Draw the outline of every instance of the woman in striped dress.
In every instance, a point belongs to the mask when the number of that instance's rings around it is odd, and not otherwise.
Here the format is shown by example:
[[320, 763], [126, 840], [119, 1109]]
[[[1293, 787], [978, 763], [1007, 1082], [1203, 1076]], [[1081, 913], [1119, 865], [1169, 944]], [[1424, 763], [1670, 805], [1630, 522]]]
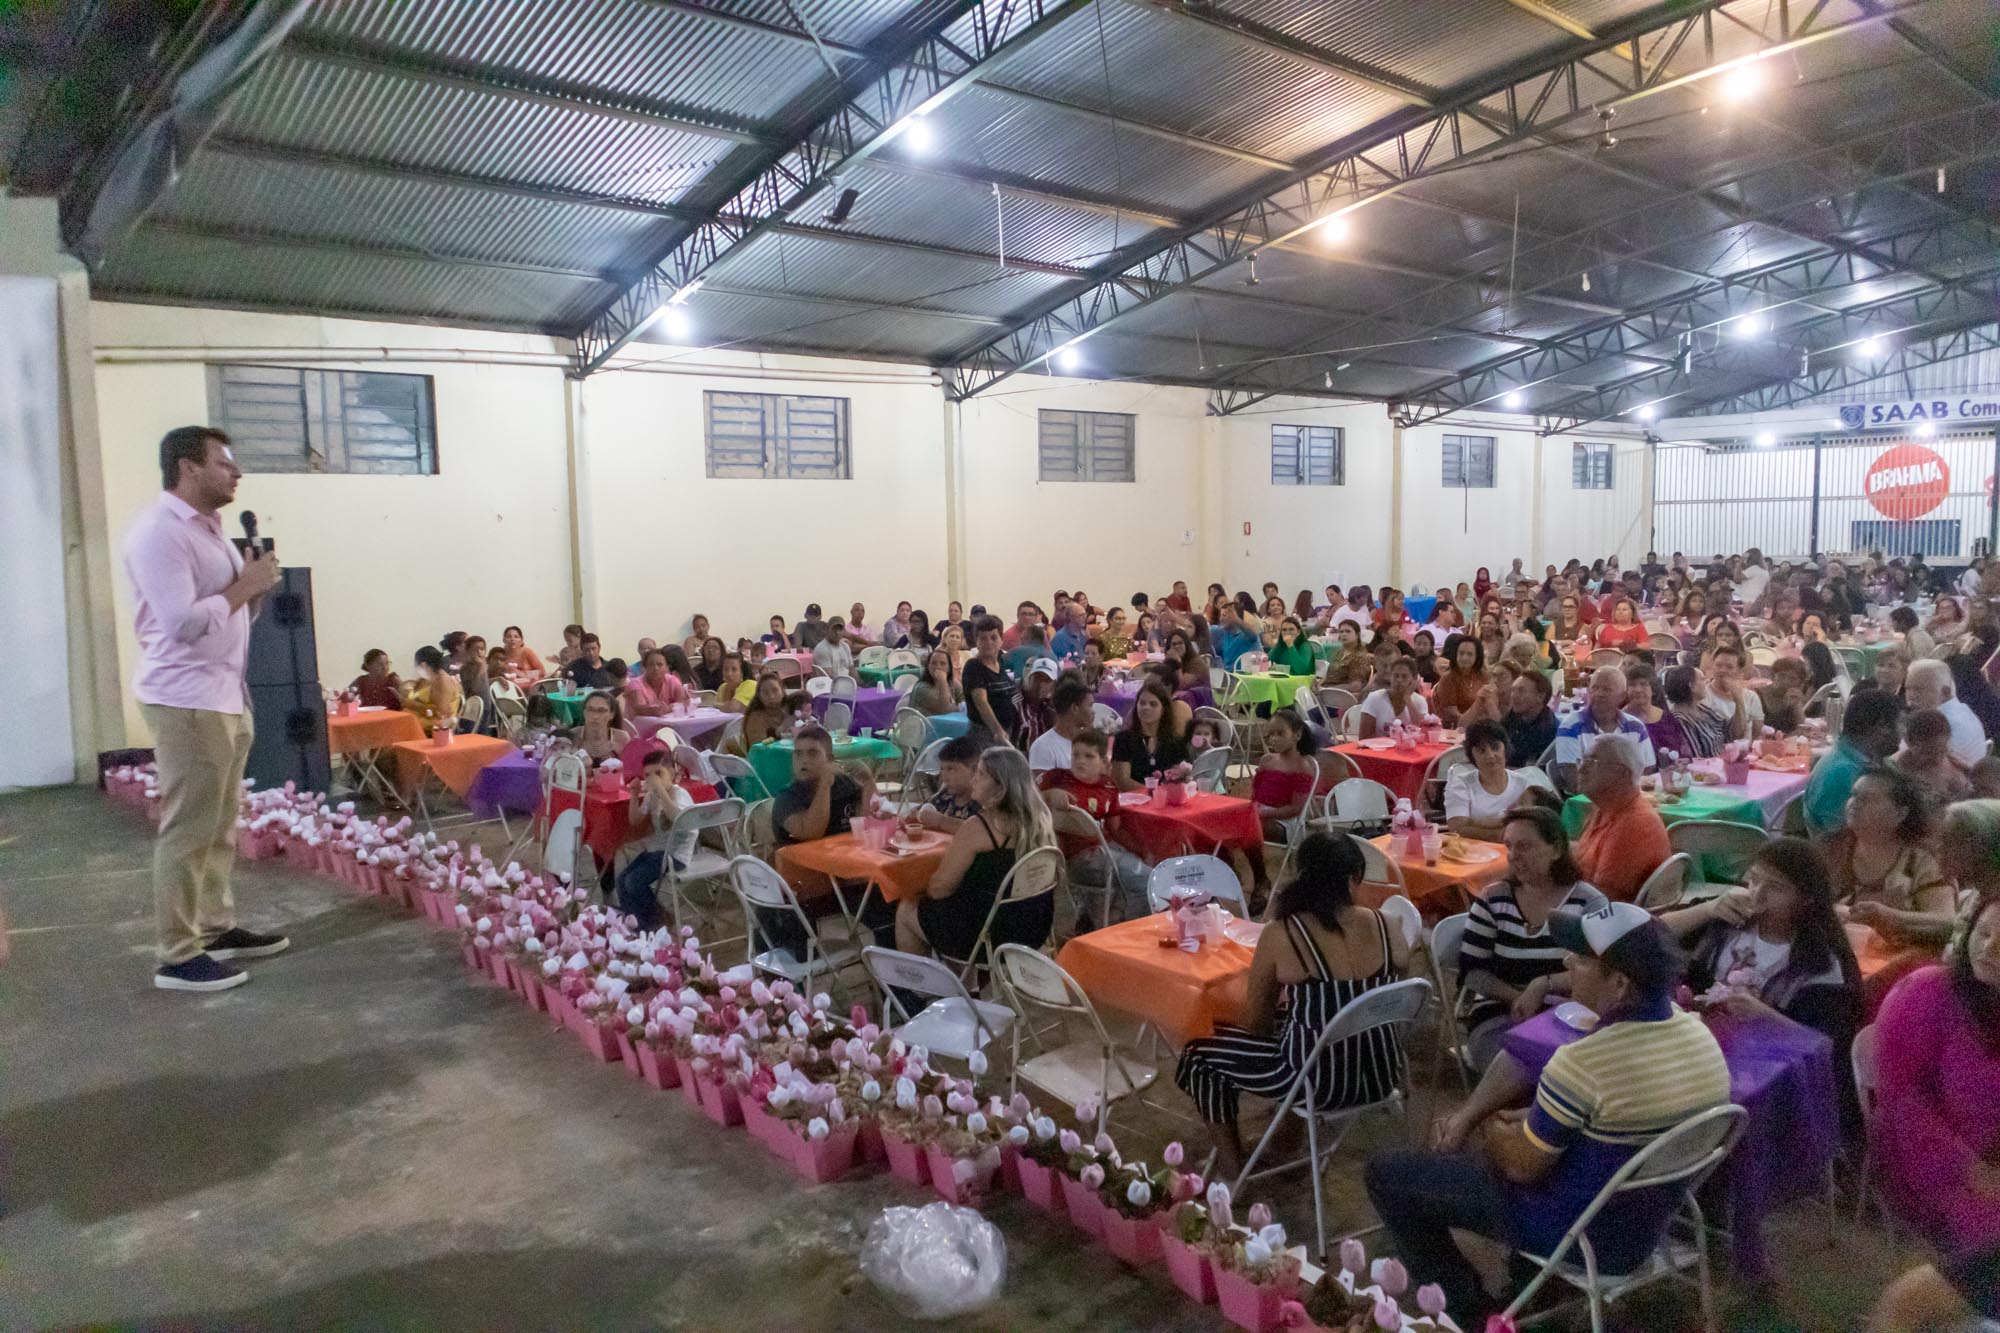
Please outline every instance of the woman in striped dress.
[[[1234, 1176], [1245, 1154], [1238, 1124], [1238, 1099], [1242, 1092], [1278, 1099], [1301, 1072], [1319, 1036], [1342, 1007], [1365, 992], [1401, 978], [1409, 954], [1400, 932], [1390, 930], [1381, 914], [1352, 904], [1352, 889], [1366, 874], [1361, 855], [1348, 838], [1315, 832], [1296, 849], [1294, 876], [1278, 890], [1250, 967], [1246, 1024], [1218, 1026], [1216, 1036], [1190, 1041], [1181, 1055], [1175, 1078], [1207, 1122], [1224, 1169]], [[1403, 1077], [1403, 1054], [1393, 1031], [1383, 1029], [1328, 1047], [1315, 1078], [1325, 1109], [1364, 1104], [1383, 1098]]]
[[1563, 949], [1547, 936], [1546, 921], [1558, 908], [1587, 912], [1606, 905], [1603, 894], [1582, 879], [1559, 815], [1547, 809], [1517, 809], [1504, 817], [1502, 838], [1509, 852], [1510, 878], [1487, 888], [1472, 901], [1460, 955], [1458, 1011], [1469, 1061], [1476, 1072], [1483, 1072], [1497, 1054], [1508, 1028], [1539, 1013], [1550, 996], [1567, 990]]

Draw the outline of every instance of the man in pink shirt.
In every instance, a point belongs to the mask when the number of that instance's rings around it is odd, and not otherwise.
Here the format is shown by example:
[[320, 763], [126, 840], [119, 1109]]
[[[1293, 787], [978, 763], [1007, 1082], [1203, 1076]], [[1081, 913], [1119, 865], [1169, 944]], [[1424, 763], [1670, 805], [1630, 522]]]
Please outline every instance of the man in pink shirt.
[[275, 954], [289, 946], [286, 937], [243, 930], [235, 924], [231, 884], [239, 793], [253, 733], [245, 676], [250, 621], [279, 576], [276, 557], [254, 553], [246, 560], [223, 535], [218, 510], [233, 500], [241, 476], [225, 433], [193, 425], [172, 430], [161, 440], [162, 497], [140, 516], [123, 545], [124, 566], [135, 591], [135, 631], [141, 656], [132, 687], [154, 739], [161, 797], [161, 819], [153, 866], [158, 963], [154, 984], [161, 989], [207, 992], [243, 985], [249, 975], [224, 960]]

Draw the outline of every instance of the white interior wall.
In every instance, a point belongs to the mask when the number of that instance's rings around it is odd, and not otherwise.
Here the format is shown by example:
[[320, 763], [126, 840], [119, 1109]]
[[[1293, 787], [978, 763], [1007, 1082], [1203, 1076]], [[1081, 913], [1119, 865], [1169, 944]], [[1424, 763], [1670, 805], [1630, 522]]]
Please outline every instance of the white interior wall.
[[[414, 650], [454, 628], [480, 629], [496, 638], [502, 624], [521, 622], [535, 643], [558, 642], [571, 605], [563, 375], [557, 366], [464, 364], [446, 358], [443, 349], [474, 349], [493, 356], [545, 356], [555, 349], [546, 339], [418, 326], [98, 302], [93, 315], [108, 522], [114, 553], [137, 513], [160, 493], [157, 443], [168, 428], [209, 419], [204, 361], [261, 355], [273, 361], [432, 375], [439, 434], [439, 472], [435, 477], [248, 474], [238, 488], [238, 506], [257, 511], [284, 564], [312, 567], [321, 679], [327, 685], [352, 679], [364, 649], [385, 647], [404, 671]], [[131, 590], [120, 569], [115, 584], [121, 679], [129, 683], [135, 652], [131, 631]], [[440, 360], [368, 360], [368, 349], [403, 349], [418, 357], [438, 349]], [[133, 744], [146, 744], [142, 720], [127, 694], [126, 719]], [[355, 360], [319, 360], [347, 351]]]
[[[1468, 577], [1476, 565], [1644, 550], [1645, 521], [1643, 445], [1623, 444], [1616, 492], [1571, 492], [1567, 440], [1540, 441], [1507, 419], [1450, 428], [1500, 436], [1498, 487], [1469, 496], [1441, 488], [1441, 425], [1404, 431], [1401, 524], [1392, 503], [1398, 436], [1381, 405], [1275, 400], [1239, 417], [1209, 418], [1198, 390], [1024, 375], [962, 405], [948, 405], [928, 367], [639, 346], [623, 368], [567, 385], [554, 340], [412, 325], [97, 302], [93, 311], [110, 551], [157, 488], [156, 442], [167, 428], [207, 417], [205, 362], [240, 359], [427, 374], [435, 381], [441, 473], [436, 477], [246, 476], [239, 503], [259, 512], [286, 562], [314, 566], [323, 680], [346, 680], [366, 647], [387, 647], [400, 661], [447, 630], [524, 625], [535, 645], [553, 646], [563, 623], [580, 614], [621, 655], [642, 635], [678, 636], [698, 609], [726, 636], [757, 633], [771, 612], [794, 619], [810, 599], [837, 613], [859, 598], [877, 621], [905, 596], [939, 614], [953, 595], [1007, 614], [1014, 601], [1084, 584], [1100, 604], [1218, 578], [1235, 590], [1275, 578], [1290, 594], [1331, 581], [1385, 583], [1398, 563], [1404, 585]], [[828, 394], [849, 398], [854, 479], [842, 482], [710, 480], [702, 463], [703, 390]], [[1037, 412], [1044, 407], [1135, 413], [1138, 481], [1127, 486], [1039, 482]], [[1339, 424], [1346, 432], [1346, 484], [1336, 488], [1271, 486], [1268, 430], [1276, 422]], [[114, 584], [121, 682], [132, 663], [129, 591], [119, 573]], [[1544, 453], [1541, 491], [1535, 489], [1536, 448]], [[135, 745], [145, 736], [128, 704]]]

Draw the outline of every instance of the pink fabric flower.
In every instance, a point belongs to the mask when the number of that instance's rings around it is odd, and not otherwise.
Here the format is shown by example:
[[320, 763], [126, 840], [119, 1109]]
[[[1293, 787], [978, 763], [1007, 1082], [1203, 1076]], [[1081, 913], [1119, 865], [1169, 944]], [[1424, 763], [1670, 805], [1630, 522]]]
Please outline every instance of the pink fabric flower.
[[1163, 1151], [1163, 1160], [1168, 1166], [1177, 1168], [1183, 1164], [1185, 1156], [1185, 1150], [1180, 1141], [1171, 1141]]
[[1393, 1300], [1383, 1299], [1376, 1302], [1373, 1311], [1373, 1319], [1377, 1327], [1389, 1333], [1394, 1333], [1402, 1328], [1403, 1320], [1400, 1310]]
[[1440, 1285], [1433, 1283], [1419, 1287], [1416, 1294], [1416, 1300], [1420, 1311], [1426, 1315], [1434, 1318], [1444, 1313], [1446, 1306], [1446, 1294]]
[[1358, 1279], [1368, 1271], [1366, 1251], [1362, 1241], [1350, 1238], [1342, 1241], [1339, 1250], [1342, 1271], [1349, 1273]]
[[1398, 1297], [1408, 1288], [1409, 1280], [1407, 1269], [1395, 1258], [1382, 1258], [1375, 1261], [1371, 1269], [1371, 1279], [1390, 1297]]

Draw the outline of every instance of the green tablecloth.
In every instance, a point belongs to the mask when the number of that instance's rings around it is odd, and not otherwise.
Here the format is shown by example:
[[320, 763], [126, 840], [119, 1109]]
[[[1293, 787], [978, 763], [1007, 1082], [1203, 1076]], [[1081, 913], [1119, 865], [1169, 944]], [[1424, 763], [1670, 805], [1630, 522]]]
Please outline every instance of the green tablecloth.
[[1871, 679], [1877, 661], [1883, 653], [1899, 645], [1894, 642], [1885, 640], [1867, 643], [1850, 641], [1832, 645], [1837, 656], [1843, 659], [1851, 659], [1849, 669], [1850, 673], [1856, 680]]
[[856, 667], [856, 678], [863, 684], [881, 686], [907, 675], [920, 675], [920, 667], [908, 663], [891, 667], [871, 665]]
[[583, 704], [589, 698], [589, 693], [575, 694], [550, 693], [544, 696], [548, 701], [554, 718], [565, 727], [573, 727], [581, 724]]
[[1250, 674], [1239, 677], [1235, 698], [1239, 702], [1249, 704], [1266, 703], [1277, 709], [1291, 707], [1299, 689], [1312, 689], [1315, 679], [1312, 675]]
[[[774, 794], [792, 783], [793, 777], [793, 743], [788, 740], [762, 742], [749, 750], [748, 760], [767, 789]], [[893, 742], [880, 738], [851, 737], [834, 741], [834, 757], [838, 762], [857, 761], [872, 765], [893, 759], [900, 753]]]

